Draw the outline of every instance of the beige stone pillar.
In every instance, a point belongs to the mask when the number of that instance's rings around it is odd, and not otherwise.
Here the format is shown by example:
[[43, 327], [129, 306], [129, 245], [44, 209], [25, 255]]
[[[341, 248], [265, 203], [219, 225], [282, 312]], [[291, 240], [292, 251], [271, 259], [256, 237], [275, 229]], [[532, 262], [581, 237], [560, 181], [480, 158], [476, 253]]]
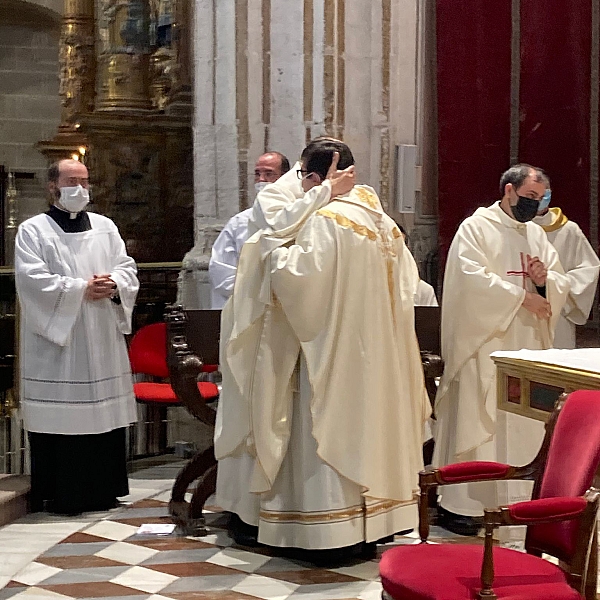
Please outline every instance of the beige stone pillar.
[[293, 163], [309, 139], [324, 134], [339, 136], [350, 145], [355, 155], [359, 181], [373, 186], [379, 193], [386, 209], [392, 213], [395, 205], [394, 164], [395, 146], [401, 144], [421, 145], [422, 139], [422, 68], [423, 12], [428, 0], [197, 0], [195, 4], [194, 50], [196, 265], [207, 263], [211, 245], [216, 233], [226, 220], [253, 200], [253, 165], [258, 155], [267, 150], [283, 151]]

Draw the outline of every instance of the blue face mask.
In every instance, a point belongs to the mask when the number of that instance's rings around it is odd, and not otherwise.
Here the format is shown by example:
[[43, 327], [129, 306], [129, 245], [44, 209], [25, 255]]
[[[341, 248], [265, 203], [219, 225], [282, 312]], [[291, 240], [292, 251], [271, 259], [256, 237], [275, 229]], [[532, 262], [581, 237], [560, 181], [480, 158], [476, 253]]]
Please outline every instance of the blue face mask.
[[549, 205], [551, 201], [551, 190], [547, 189], [542, 199], [540, 200], [538, 208], [538, 213], [539, 213], [545, 210]]

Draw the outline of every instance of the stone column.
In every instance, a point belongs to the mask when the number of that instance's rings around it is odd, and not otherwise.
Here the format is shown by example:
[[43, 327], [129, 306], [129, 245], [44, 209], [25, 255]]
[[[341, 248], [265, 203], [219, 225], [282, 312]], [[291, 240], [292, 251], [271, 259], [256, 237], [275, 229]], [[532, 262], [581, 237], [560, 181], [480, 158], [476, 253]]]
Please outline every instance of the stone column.
[[352, 148], [357, 162], [358, 181], [372, 185], [378, 191], [385, 207], [392, 213], [394, 206], [394, 149], [397, 144], [419, 144], [417, 121], [423, 114], [417, 111], [419, 93], [417, 72], [420, 32], [419, 7], [425, 0], [199, 0], [195, 4], [194, 50], [196, 247], [190, 269], [200, 269], [207, 263], [213, 239], [227, 219], [252, 202], [253, 165], [258, 155], [268, 150], [279, 150], [295, 161], [308, 140], [319, 135], [328, 134], [343, 138]]

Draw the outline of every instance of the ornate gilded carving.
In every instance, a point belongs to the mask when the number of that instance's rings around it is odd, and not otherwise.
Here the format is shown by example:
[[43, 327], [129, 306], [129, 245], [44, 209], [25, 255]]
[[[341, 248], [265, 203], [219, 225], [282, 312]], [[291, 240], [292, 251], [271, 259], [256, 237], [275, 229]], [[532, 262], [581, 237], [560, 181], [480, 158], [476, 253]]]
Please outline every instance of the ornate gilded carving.
[[60, 64], [60, 86], [59, 91], [62, 105], [61, 124], [61, 129], [73, 130], [76, 114], [90, 112], [93, 108], [96, 63], [95, 58], [94, 13], [94, 0], [65, 0], [65, 11], [61, 30], [59, 58]]
[[87, 140], [78, 132], [80, 115], [92, 112], [94, 106], [96, 67], [94, 22], [95, 12], [94, 0], [64, 0], [64, 13], [59, 44], [60, 81], [59, 88], [61, 103], [61, 121], [57, 133], [53, 139], [40, 141], [36, 146], [47, 158], [49, 162], [74, 156], [80, 157], [79, 148], [87, 146]]
[[6, 195], [5, 194], [7, 209], [7, 217], [6, 230], [16, 230], [18, 223], [17, 191], [14, 174], [11, 172], [8, 173]]
[[151, 91], [153, 108], [163, 111], [169, 99], [173, 86], [176, 66], [175, 63], [175, 54], [173, 50], [165, 47], [161, 47], [151, 56]]
[[148, 0], [101, 0], [100, 6], [99, 25], [100, 50], [98, 59], [99, 67], [99, 80], [96, 110], [133, 109], [151, 109], [149, 77], [150, 42], [150, 12]]

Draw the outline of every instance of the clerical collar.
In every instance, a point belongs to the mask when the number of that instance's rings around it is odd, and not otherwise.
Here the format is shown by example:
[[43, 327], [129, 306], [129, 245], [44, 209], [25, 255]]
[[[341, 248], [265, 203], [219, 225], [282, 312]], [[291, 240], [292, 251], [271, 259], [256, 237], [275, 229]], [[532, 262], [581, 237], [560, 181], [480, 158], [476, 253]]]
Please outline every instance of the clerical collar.
[[70, 213], [57, 207], [56, 205], [52, 205], [46, 213], [51, 218], [59, 225], [64, 232], [69, 233], [77, 233], [87, 231], [91, 229], [91, 225], [88, 213], [85, 211], [81, 211], [72, 218]]

